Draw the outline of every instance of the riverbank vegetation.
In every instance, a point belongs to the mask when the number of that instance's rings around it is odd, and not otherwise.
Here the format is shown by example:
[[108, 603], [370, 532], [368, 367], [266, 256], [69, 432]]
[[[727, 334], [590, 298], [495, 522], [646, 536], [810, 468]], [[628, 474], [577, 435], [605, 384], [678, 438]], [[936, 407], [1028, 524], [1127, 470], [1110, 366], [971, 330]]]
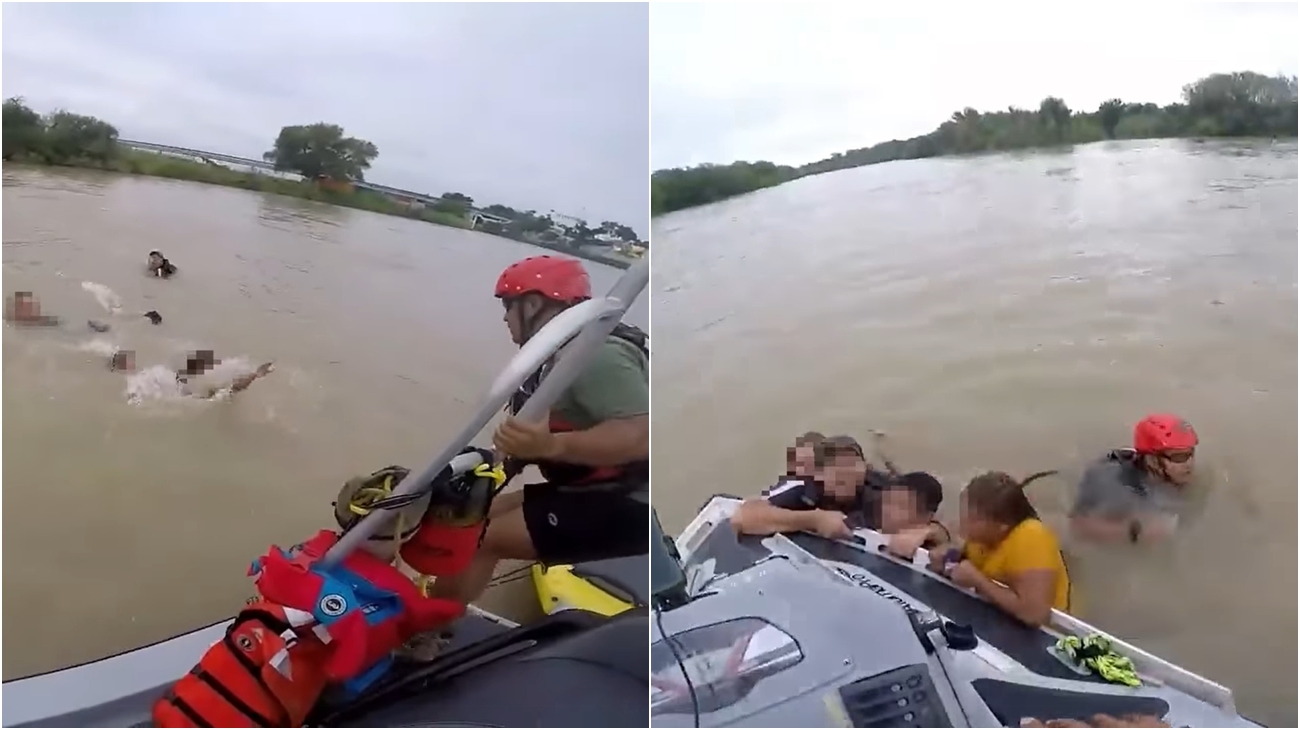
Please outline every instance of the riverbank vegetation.
[[1182, 88], [1182, 101], [1164, 106], [1110, 99], [1091, 112], [1072, 111], [1062, 98], [1047, 97], [1035, 111], [1013, 107], [1003, 111], [983, 112], [968, 108], [958, 111], [930, 133], [904, 140], [893, 140], [841, 153], [794, 168], [763, 161], [659, 170], [652, 174], [652, 215], [656, 215], [713, 202], [810, 175], [896, 160], [1097, 142], [1107, 139], [1246, 137], [1295, 137], [1297, 133], [1297, 78], [1293, 76], [1268, 76], [1250, 72], [1211, 75]]
[[285, 126], [262, 158], [281, 174], [267, 174], [255, 169], [236, 169], [216, 161], [136, 149], [120, 142], [117, 128], [104, 120], [60, 110], [44, 116], [28, 107], [21, 98], [10, 98], [3, 103], [3, 158], [5, 162], [85, 168], [198, 182], [283, 195], [465, 229], [473, 229], [623, 268], [646, 250], [633, 228], [610, 220], [592, 228], [583, 220], [560, 226], [548, 216], [495, 203], [477, 208], [472, 197], [458, 192], [445, 193], [430, 202], [365, 188], [365, 174], [380, 152], [374, 143], [347, 135], [341, 126], [325, 123]]

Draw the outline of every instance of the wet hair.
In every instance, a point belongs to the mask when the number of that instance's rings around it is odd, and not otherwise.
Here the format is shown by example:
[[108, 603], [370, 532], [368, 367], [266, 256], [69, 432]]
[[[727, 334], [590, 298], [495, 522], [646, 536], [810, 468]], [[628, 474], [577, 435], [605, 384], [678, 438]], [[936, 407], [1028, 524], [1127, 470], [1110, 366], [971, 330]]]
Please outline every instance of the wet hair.
[[819, 457], [817, 462], [820, 467], [827, 459], [832, 461], [838, 456], [855, 456], [865, 460], [865, 454], [862, 447], [856, 439], [846, 435], [839, 435], [825, 438], [814, 446]]
[[998, 523], [1013, 527], [1028, 519], [1038, 519], [1039, 515], [1025, 493], [1025, 487], [1036, 479], [1056, 474], [1054, 469], [1033, 474], [1020, 482], [1005, 472], [989, 472], [976, 477], [970, 481], [964, 492], [969, 505], [979, 512], [981, 516]]
[[888, 484], [884, 489], [906, 489], [914, 494], [922, 511], [933, 514], [938, 511], [943, 499], [943, 486], [937, 478], [926, 472], [919, 471], [902, 474]]
[[161, 258], [164, 258], [160, 251], [156, 250], [153, 250], [149, 252], [149, 257], [157, 256]]
[[795, 447], [815, 446], [826, 440], [825, 436], [819, 432], [813, 431], [809, 431], [800, 436], [795, 439]]
[[821, 441], [825, 438], [822, 434], [810, 431], [796, 438], [793, 445], [786, 448], [786, 458], [788, 467], [787, 472], [793, 474], [793, 465], [796, 459], [796, 451], [801, 448], [812, 448], [814, 452], [813, 456], [815, 465], [820, 465], [820, 458], [817, 454], [817, 450]]
[[143, 314], [143, 316], [149, 319], [153, 325], [157, 325], [162, 322], [162, 318], [160, 314], [155, 310], [151, 310]]

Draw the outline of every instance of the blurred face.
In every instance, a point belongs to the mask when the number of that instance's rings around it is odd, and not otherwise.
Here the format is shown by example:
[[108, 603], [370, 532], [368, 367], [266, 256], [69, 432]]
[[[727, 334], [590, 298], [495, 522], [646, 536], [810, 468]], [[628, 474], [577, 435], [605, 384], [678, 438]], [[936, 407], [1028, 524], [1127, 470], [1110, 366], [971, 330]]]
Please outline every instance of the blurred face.
[[209, 350], [195, 351], [187, 358], [185, 372], [190, 375], [199, 375], [221, 363], [220, 359], [215, 357], [214, 352]]
[[827, 490], [837, 497], [846, 498], [854, 496], [865, 478], [867, 471], [867, 465], [863, 458], [854, 454], [838, 454], [828, 460], [821, 470], [821, 478]]
[[880, 496], [881, 522], [882, 533], [893, 534], [909, 528], [925, 525], [933, 515], [924, 512], [916, 495], [912, 490], [904, 488], [891, 488], [883, 491]]
[[127, 350], [114, 353], [110, 360], [110, 368], [115, 371], [133, 372], [135, 369], [135, 355], [133, 351]]
[[1168, 481], [1177, 486], [1184, 486], [1191, 482], [1193, 476], [1195, 457], [1194, 449], [1170, 451], [1157, 455], [1156, 457]]
[[18, 318], [27, 318], [39, 316], [39, 305], [33, 295], [27, 292], [20, 292], [15, 294], [14, 299], [14, 315]]
[[149, 268], [156, 269], [164, 265], [164, 260], [160, 253], [151, 253], [149, 256]]
[[960, 501], [960, 513], [959, 532], [967, 540], [987, 545], [995, 545], [1000, 541], [1002, 532], [1000, 526], [980, 514], [978, 509], [971, 507], [967, 494], [963, 492]]
[[787, 450], [787, 468], [791, 473], [801, 475], [811, 475], [817, 472], [814, 447], [810, 444], [802, 444]]

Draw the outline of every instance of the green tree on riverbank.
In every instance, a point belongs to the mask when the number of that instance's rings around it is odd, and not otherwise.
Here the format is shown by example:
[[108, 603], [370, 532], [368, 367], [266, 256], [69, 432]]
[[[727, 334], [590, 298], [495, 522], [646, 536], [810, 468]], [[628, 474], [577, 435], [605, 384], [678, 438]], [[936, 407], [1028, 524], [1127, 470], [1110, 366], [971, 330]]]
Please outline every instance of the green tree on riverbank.
[[1073, 112], [1061, 97], [1046, 97], [1035, 111], [1011, 107], [1004, 111], [981, 112], [969, 107], [957, 112], [930, 133], [905, 140], [893, 140], [841, 153], [798, 167], [780, 166], [763, 161], [659, 170], [652, 174], [652, 214], [656, 215], [708, 203], [815, 174], [896, 160], [1095, 142], [1100, 140], [1184, 137], [1234, 137], [1257, 136], [1295, 137], [1297, 133], [1297, 80], [1295, 76], [1267, 76], [1251, 72], [1210, 75], [1182, 88], [1182, 102], [1166, 105], [1126, 103], [1116, 98], [1103, 102], [1095, 112]]
[[704, 164], [693, 168], [677, 168], [653, 172], [651, 181], [652, 215], [704, 204], [763, 188], [778, 185], [799, 176], [796, 168], [762, 161], [758, 162], [738, 162], [727, 165]]
[[273, 149], [263, 154], [263, 160], [274, 164], [276, 170], [294, 172], [310, 180], [325, 178], [343, 181], [363, 181], [365, 172], [378, 155], [378, 148], [370, 141], [345, 136], [342, 126], [322, 122], [308, 125], [284, 126], [276, 138]]
[[66, 165], [85, 163], [104, 165], [118, 155], [118, 130], [110, 124], [96, 118], [58, 110], [44, 117], [27, 107], [21, 98], [15, 97], [3, 102], [3, 160], [8, 161], [21, 161]]

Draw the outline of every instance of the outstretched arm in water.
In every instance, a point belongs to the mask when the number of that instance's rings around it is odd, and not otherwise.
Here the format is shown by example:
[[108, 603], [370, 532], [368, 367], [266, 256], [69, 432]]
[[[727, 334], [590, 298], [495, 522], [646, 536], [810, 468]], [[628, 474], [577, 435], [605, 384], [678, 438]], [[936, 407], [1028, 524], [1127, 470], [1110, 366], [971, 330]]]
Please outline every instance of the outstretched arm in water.
[[224, 390], [228, 390], [232, 395], [248, 388], [255, 380], [268, 374], [273, 371], [274, 367], [273, 363], [267, 362], [258, 367], [256, 371], [236, 378], [230, 385], [226, 386], [210, 388], [199, 397], [211, 399]]

